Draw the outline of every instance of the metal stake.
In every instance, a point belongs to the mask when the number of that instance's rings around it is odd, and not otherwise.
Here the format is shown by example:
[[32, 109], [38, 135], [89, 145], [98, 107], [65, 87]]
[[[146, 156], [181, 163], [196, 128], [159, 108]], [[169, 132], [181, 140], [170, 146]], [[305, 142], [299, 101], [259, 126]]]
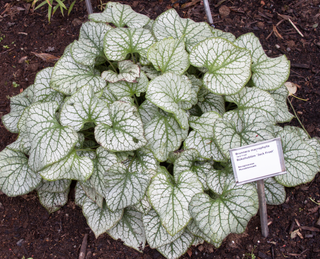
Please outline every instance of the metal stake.
[[213, 23], [212, 15], [211, 12], [208, 0], [203, 0], [205, 10], [209, 24], [213, 27], [215, 27]]
[[89, 15], [93, 13], [93, 10], [92, 5], [90, 0], [85, 0], [87, 11]]
[[258, 180], [257, 183], [258, 194], [259, 200], [259, 204], [260, 218], [261, 226], [262, 236], [266, 238], [268, 235], [268, 231], [267, 212], [266, 199], [265, 194], [264, 181], [262, 180]]

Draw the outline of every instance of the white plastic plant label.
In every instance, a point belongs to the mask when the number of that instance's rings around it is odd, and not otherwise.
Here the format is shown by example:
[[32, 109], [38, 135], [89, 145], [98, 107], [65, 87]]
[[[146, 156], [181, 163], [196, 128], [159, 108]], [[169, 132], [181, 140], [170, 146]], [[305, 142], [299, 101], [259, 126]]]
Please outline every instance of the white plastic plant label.
[[280, 138], [273, 139], [257, 143], [232, 149], [229, 150], [233, 168], [233, 170], [237, 185], [240, 185], [245, 183], [252, 182], [263, 179], [279, 175], [286, 173], [283, 152]]

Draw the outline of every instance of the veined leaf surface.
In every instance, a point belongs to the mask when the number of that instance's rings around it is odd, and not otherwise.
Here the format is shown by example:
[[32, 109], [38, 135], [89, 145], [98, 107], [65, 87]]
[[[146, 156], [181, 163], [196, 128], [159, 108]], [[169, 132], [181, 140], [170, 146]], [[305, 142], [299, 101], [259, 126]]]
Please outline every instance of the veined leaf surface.
[[105, 80], [109, 82], [114, 83], [120, 81], [125, 81], [130, 83], [134, 83], [137, 82], [136, 78], [139, 78], [140, 74], [140, 67], [136, 64], [129, 60], [126, 60], [118, 62], [119, 74], [118, 73], [111, 70], [109, 70], [102, 72], [101, 77]]
[[127, 26], [131, 28], [140, 28], [146, 25], [147, 25], [150, 20], [146, 15], [139, 14], [132, 10], [132, 8], [128, 5], [124, 5], [120, 3], [116, 2], [108, 2], [104, 11], [105, 12], [99, 13], [94, 13], [89, 15], [89, 19], [90, 19], [96, 22], [108, 23], [112, 23], [116, 26], [118, 27], [122, 27]]
[[202, 192], [203, 188], [196, 175], [190, 171], [186, 171], [180, 174], [177, 182], [175, 182], [172, 176], [168, 173], [166, 169], [162, 167], [161, 169], [153, 179], [149, 187], [148, 193], [150, 201], [153, 207], [157, 212], [161, 220], [162, 224], [170, 235], [174, 236], [188, 224], [191, 219], [188, 209], [189, 203], [192, 197], [196, 194]]
[[71, 180], [63, 179], [61, 180], [53, 181], [49, 181], [43, 180], [37, 188], [37, 191], [48, 192], [60, 192], [60, 193], [64, 192], [68, 189], [69, 189], [71, 182]]
[[210, 90], [213, 93], [221, 95], [229, 95], [237, 93], [244, 87], [251, 77], [251, 56], [249, 51], [238, 47], [228, 41], [221, 38], [209, 38], [196, 45], [192, 50], [190, 54], [190, 63], [196, 67], [204, 67], [208, 69], [203, 78], [204, 86]]
[[67, 203], [68, 199], [69, 187], [66, 191], [62, 192], [50, 192], [42, 191], [38, 190], [38, 195], [40, 203], [44, 206], [49, 213], [52, 213], [58, 210]]
[[201, 87], [198, 93], [198, 101], [197, 105], [199, 106], [203, 113], [211, 111], [213, 111], [217, 112], [221, 115], [223, 115], [225, 112], [225, 103], [224, 98], [220, 95], [216, 95], [210, 92], [210, 91], [203, 87]]
[[268, 178], [264, 179], [265, 192], [266, 200], [267, 204], [272, 205], [279, 205], [285, 202], [286, 198], [286, 194], [285, 187], [277, 182], [276, 181], [273, 177], [272, 178]]
[[255, 86], [263, 90], [274, 90], [280, 87], [285, 83], [289, 76], [290, 72], [290, 63], [287, 58], [283, 55], [279, 57], [275, 58], [270, 58], [266, 55], [258, 38], [252, 33], [248, 33], [239, 37], [233, 44], [251, 51], [252, 59], [252, 80]]

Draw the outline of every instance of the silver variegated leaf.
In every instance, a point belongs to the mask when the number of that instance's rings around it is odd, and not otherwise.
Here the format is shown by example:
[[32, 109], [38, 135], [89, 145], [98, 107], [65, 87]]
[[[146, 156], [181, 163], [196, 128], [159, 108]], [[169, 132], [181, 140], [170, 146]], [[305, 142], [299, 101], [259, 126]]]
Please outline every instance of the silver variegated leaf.
[[197, 104], [200, 108], [203, 113], [207, 112], [212, 111], [218, 112], [221, 116], [222, 115], [225, 113], [225, 103], [224, 98], [220, 95], [216, 95], [210, 92], [210, 91], [203, 87], [201, 87], [198, 93], [198, 102]]
[[48, 212], [51, 213], [52, 213], [58, 210], [67, 203], [68, 199], [68, 194], [70, 189], [69, 188], [63, 192], [49, 192], [37, 190], [38, 194], [39, 200], [43, 207], [45, 207]]
[[152, 209], [152, 205], [151, 205], [147, 196], [146, 194], [140, 201], [132, 206], [131, 206], [134, 210], [138, 211], [144, 215], [148, 214], [151, 209]]
[[208, 162], [203, 161], [198, 151], [194, 149], [190, 149], [183, 152], [182, 152], [180, 157], [174, 162], [174, 175], [175, 181], [177, 181], [181, 173], [185, 171], [191, 171], [195, 173], [198, 177], [199, 181], [203, 184], [204, 189], [208, 189], [206, 181], [207, 175], [209, 171], [213, 169], [212, 164]]
[[81, 26], [80, 31], [79, 40], [74, 42], [71, 48], [71, 53], [73, 58], [76, 62], [86, 66], [90, 66], [100, 64], [105, 62], [106, 58], [103, 51], [103, 43], [106, 32], [112, 29], [112, 27], [103, 23], [98, 23], [89, 21], [85, 23]]
[[319, 167], [320, 169], [320, 139], [318, 137], [314, 137], [314, 138], [307, 140], [307, 143], [316, 151], [318, 159], [317, 159]]
[[203, 41], [193, 48], [190, 54], [190, 63], [196, 67], [204, 67], [208, 69], [203, 78], [204, 86], [213, 93], [221, 95], [228, 95], [237, 93], [244, 87], [251, 77], [251, 56], [249, 51], [238, 47], [228, 41], [221, 38], [210, 38]]
[[131, 247], [140, 252], [142, 252], [144, 249], [146, 241], [145, 231], [142, 220], [143, 214], [131, 208], [125, 208], [123, 216], [121, 219], [112, 229], [108, 230], [109, 235], [116, 240], [121, 239], [125, 245]]
[[169, 37], [173, 37], [175, 39], [179, 39], [182, 37], [184, 37], [187, 49], [190, 52], [193, 46], [209, 37], [213, 37], [213, 33], [212, 33], [209, 25], [203, 22], [199, 23], [192, 21], [194, 20], [180, 18], [176, 10], [172, 8], [158, 16], [153, 25], [153, 32], [158, 41]]
[[[213, 192], [212, 187], [217, 189], [216, 185], [219, 184], [218, 189], [223, 191], [220, 193], [216, 193], [212, 199], [209, 195], [203, 193], [197, 194], [193, 197], [190, 203], [189, 208], [190, 213], [200, 230], [214, 242], [219, 244], [229, 233], [241, 233], [245, 230], [250, 218], [257, 213], [259, 205], [257, 191], [254, 185], [248, 184], [240, 186], [236, 186], [233, 174], [228, 171], [217, 171], [215, 172], [211, 172], [208, 176], [208, 186]], [[225, 182], [228, 177], [230, 179]]]
[[58, 103], [54, 102], [48, 102], [44, 103], [34, 103], [29, 109], [29, 116], [27, 119], [26, 124], [29, 129], [29, 134], [31, 145], [29, 160], [29, 166], [35, 171], [41, 171], [43, 168], [61, 160], [69, 154], [69, 153], [74, 147], [78, 140], [78, 136], [76, 132], [70, 128], [61, 126], [55, 117], [55, 113], [58, 108]]
[[260, 42], [258, 38], [252, 33], [248, 33], [239, 37], [234, 43], [236, 45], [240, 47], [251, 51], [252, 59], [252, 77], [251, 79], [254, 85], [259, 88], [265, 90], [274, 90], [280, 87], [285, 83], [289, 76], [290, 72], [290, 61], [283, 55], [276, 58], [270, 58], [266, 55]]
[[233, 42], [237, 39], [236, 38], [232, 33], [222, 31], [222, 30], [217, 29], [213, 29], [212, 32], [214, 33], [214, 37], [217, 37], [225, 39], [231, 42]]
[[31, 103], [28, 97], [28, 91], [24, 91], [24, 92], [10, 98], [10, 113], [3, 116], [2, 117], [2, 122], [6, 129], [13, 133], [19, 133], [18, 124], [19, 120], [22, 115], [24, 111]]
[[151, 80], [147, 89], [146, 98], [148, 100], [160, 108], [169, 113], [173, 113], [176, 119], [179, 123], [182, 129], [188, 129], [188, 119], [187, 113], [182, 109], [190, 109], [194, 100], [194, 93], [191, 82], [185, 77], [177, 75], [173, 73], [168, 72], [163, 75], [155, 78], [156, 79]]
[[243, 110], [235, 110], [225, 113], [222, 119], [217, 120], [214, 126], [214, 132], [215, 138], [222, 152], [228, 157], [230, 157], [229, 150], [235, 148], [255, 143], [266, 140], [273, 139], [273, 130], [272, 123], [261, 113], [255, 109], [250, 108]]
[[216, 112], [210, 111], [212, 112], [207, 112], [202, 114], [200, 117], [192, 116], [189, 117], [189, 123], [190, 127], [194, 129], [197, 133], [198, 131], [202, 137], [207, 138], [213, 138], [214, 134], [213, 132], [214, 128], [214, 125], [217, 119], [221, 118], [220, 114], [219, 114]]
[[81, 209], [83, 205], [85, 200], [87, 197], [86, 193], [85, 192], [79, 182], [77, 182], [75, 188], [75, 204], [81, 207]]
[[129, 151], [138, 149], [145, 145], [147, 141], [144, 136], [144, 132], [142, 122], [139, 115], [137, 108], [131, 104], [120, 101], [115, 101], [110, 107], [110, 117], [113, 124], [110, 126], [106, 124], [98, 124], [95, 128], [95, 135], [96, 141], [100, 144], [105, 148], [111, 151]]
[[148, 48], [156, 41], [150, 31], [140, 28], [136, 29], [130, 28], [116, 28], [106, 33], [104, 41], [104, 52], [108, 60], [120, 61], [125, 60], [128, 54], [138, 53], [142, 56], [146, 57]]
[[50, 87], [50, 82], [53, 69], [53, 67], [48, 67], [44, 69], [37, 73], [35, 80], [34, 85], [30, 86], [30, 91], [32, 91], [32, 95], [28, 93], [29, 99], [30, 99], [32, 103], [37, 102], [46, 102], [55, 101], [59, 103], [59, 104], [63, 101], [64, 95], [54, 90]]
[[60, 111], [60, 123], [64, 126], [68, 126], [72, 128], [76, 131], [80, 131], [83, 127], [85, 123], [92, 122], [96, 124], [105, 123], [103, 124], [111, 125], [111, 122], [109, 114], [109, 109], [108, 104], [98, 98], [94, 93], [93, 88], [86, 84], [77, 91], [69, 98], [65, 101]]
[[319, 170], [318, 161], [318, 157], [316, 152], [307, 142], [302, 139], [292, 127], [285, 127], [282, 131], [278, 132], [277, 136], [281, 138], [282, 145], [286, 169], [287, 173], [282, 175], [276, 176], [275, 178], [277, 182], [287, 187], [291, 187], [306, 183], [311, 182]]
[[152, 80], [152, 79], [156, 78], [156, 77], [161, 75], [161, 72], [157, 71], [153, 66], [142, 66], [141, 68], [141, 72], [142, 71], [146, 74], [148, 78]]
[[187, 136], [188, 130], [186, 129], [182, 129], [179, 124], [176, 120], [172, 115], [162, 111], [159, 108], [148, 101], [145, 101], [139, 108], [140, 115], [144, 124], [145, 136], [148, 142], [146, 147], [150, 149], [153, 153], [157, 160], [162, 161], [166, 161], [170, 152], [174, 151], [180, 147], [182, 142]]
[[286, 122], [290, 122], [294, 116], [290, 113], [288, 109], [287, 102], [286, 102], [289, 92], [285, 86], [286, 85], [282, 85], [281, 87], [273, 91], [270, 91], [271, 96], [274, 98], [276, 104], [277, 110], [276, 118], [275, 118], [277, 122], [282, 123]]
[[147, 25], [150, 20], [146, 15], [141, 14], [137, 13], [134, 11], [132, 9], [129, 5], [124, 5], [120, 3], [116, 2], [108, 2], [104, 11], [105, 12], [99, 13], [94, 13], [89, 15], [89, 19], [94, 21], [97, 22], [108, 23], [112, 23], [116, 26], [118, 27], [122, 27], [127, 26], [131, 28], [140, 28], [146, 25]]
[[186, 253], [189, 248], [193, 243], [195, 237], [187, 230], [185, 230], [183, 234], [178, 238], [172, 242], [156, 249], [168, 259], [174, 259], [178, 258], [184, 254], [185, 253]]
[[285, 202], [286, 198], [286, 194], [285, 187], [277, 182], [276, 182], [274, 178], [265, 178], [264, 181], [265, 192], [266, 200], [267, 204], [272, 205], [279, 205]]
[[148, 51], [148, 59], [158, 71], [165, 72], [171, 72], [182, 75], [188, 68], [189, 66], [189, 58], [188, 54], [185, 49], [185, 45], [183, 39], [184, 38], [176, 39], [171, 38], [167, 38], [153, 44]]
[[91, 201], [95, 202], [98, 207], [103, 208], [105, 202], [104, 201], [104, 197], [102, 196], [98, 193], [97, 192], [94, 187], [92, 187], [88, 181], [84, 182], [79, 182], [87, 197], [91, 199]]
[[10, 197], [27, 194], [32, 191], [40, 184], [41, 180], [40, 175], [36, 173], [29, 167], [28, 163], [28, 159], [24, 153], [17, 151], [6, 148], [0, 152], [0, 190]]
[[68, 52], [62, 56], [56, 64], [53, 70], [50, 85], [53, 89], [57, 91], [67, 95], [71, 95], [83, 86], [88, 85], [93, 88], [94, 92], [98, 92], [106, 86], [106, 82], [100, 76], [100, 72], [96, 70], [93, 66], [86, 66], [78, 63], [74, 60], [69, 52]]
[[123, 213], [123, 210], [118, 210], [113, 212], [107, 208], [107, 207], [104, 203], [103, 208], [101, 208], [93, 201], [89, 198], [86, 198], [83, 203], [82, 209], [83, 213], [87, 220], [87, 222], [89, 226], [94, 233], [96, 237], [96, 238], [103, 233], [115, 226], [119, 221], [122, 217]]
[[108, 86], [109, 90], [119, 98], [126, 97], [131, 97], [135, 94], [139, 98], [140, 94], [146, 92], [147, 87], [149, 82], [147, 77], [144, 72], [140, 72], [140, 77], [138, 78], [136, 83], [131, 83], [127, 81], [121, 81], [114, 83], [109, 83]]
[[[194, 236], [200, 238], [200, 240], [199, 241], [203, 243], [205, 241], [210, 244], [212, 244], [217, 248], [221, 247], [222, 241], [217, 243], [212, 241], [207, 235], [203, 233], [196, 224], [194, 220], [193, 220], [188, 224], [187, 228]], [[194, 243], [193, 245], [195, 245]]]
[[102, 72], [101, 77], [105, 80], [111, 83], [115, 83], [121, 81], [123, 81], [131, 83], [135, 83], [140, 76], [140, 67], [136, 64], [129, 60], [126, 60], [118, 62], [119, 74], [115, 71], [109, 70]]
[[150, 171], [133, 171], [129, 170], [126, 166], [121, 163], [117, 163], [112, 166], [105, 174], [104, 179], [109, 190], [106, 200], [107, 206], [113, 211], [125, 208], [136, 203], [143, 198], [148, 187], [152, 174]]
[[271, 122], [275, 122], [275, 119], [277, 115], [278, 110], [275, 101], [269, 93], [258, 88], [254, 87], [244, 87], [238, 94], [226, 96], [226, 101], [236, 103], [239, 109], [246, 109], [250, 108], [258, 110], [262, 114]]
[[44, 192], [60, 192], [60, 193], [64, 192], [68, 189], [70, 188], [71, 180], [63, 179], [61, 180], [53, 181], [49, 181], [43, 180], [37, 188], [37, 191]]
[[202, 192], [203, 188], [201, 183], [199, 181], [197, 175], [190, 171], [186, 171], [180, 174], [177, 182], [175, 182], [172, 176], [168, 173], [166, 169], [162, 167], [155, 177], [154, 176], [148, 190], [149, 199], [153, 207], [159, 215], [162, 224], [170, 235], [173, 236], [183, 229], [188, 224], [191, 219], [188, 209], [189, 203], [192, 197], [196, 194]]

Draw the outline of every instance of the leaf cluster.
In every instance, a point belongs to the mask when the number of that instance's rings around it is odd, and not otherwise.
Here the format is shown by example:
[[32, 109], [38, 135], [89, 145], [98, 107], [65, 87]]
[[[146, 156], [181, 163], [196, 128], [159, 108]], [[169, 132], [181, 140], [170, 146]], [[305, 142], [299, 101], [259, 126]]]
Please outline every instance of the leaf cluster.
[[37, 74], [34, 84], [18, 95], [11, 98], [11, 112], [1, 119], [8, 130], [19, 134], [18, 139], [0, 153], [0, 189], [9, 196], [23, 195], [34, 190], [38, 192], [40, 201], [49, 212], [54, 212], [66, 203], [72, 180], [77, 181], [75, 201], [81, 207], [89, 225], [97, 237], [106, 232], [115, 239], [120, 238], [127, 245], [139, 251], [144, 249], [146, 242], [168, 258], [177, 258], [186, 252], [189, 247], [206, 241], [218, 247], [229, 233], [240, 233], [244, 231], [249, 220], [258, 211], [258, 197], [255, 184], [235, 185], [229, 153], [230, 149], [281, 136], [287, 174], [265, 180], [267, 203], [276, 205], [285, 202], [285, 186], [294, 186], [311, 181], [319, 170], [320, 145], [318, 139], [310, 139], [301, 129], [293, 127], [280, 127], [279, 123], [288, 122], [294, 117], [289, 113], [286, 101], [288, 94], [284, 84], [289, 75], [290, 62], [283, 56], [272, 58], [267, 57], [257, 37], [250, 33], [243, 35], [236, 39], [232, 34], [213, 29], [208, 24], [180, 18], [174, 9], [166, 11], [153, 21], [146, 16], [136, 13], [127, 5], [109, 2], [104, 12], [90, 15], [90, 21], [82, 25], [79, 38], [68, 46], [63, 55], [53, 68], [45, 68]]

